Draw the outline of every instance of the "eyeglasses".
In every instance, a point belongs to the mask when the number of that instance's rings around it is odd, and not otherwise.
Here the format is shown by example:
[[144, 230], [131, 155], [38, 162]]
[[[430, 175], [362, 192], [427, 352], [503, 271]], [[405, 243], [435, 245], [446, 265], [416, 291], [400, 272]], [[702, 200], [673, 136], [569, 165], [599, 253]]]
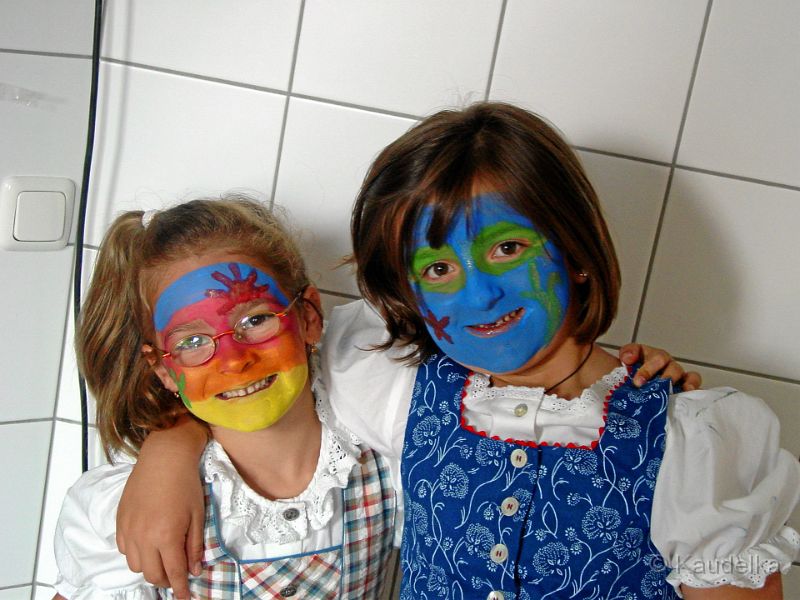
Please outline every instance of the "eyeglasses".
[[232, 335], [234, 340], [240, 343], [249, 345], [263, 343], [275, 337], [280, 329], [280, 319], [287, 315], [297, 300], [301, 298], [303, 291], [302, 289], [283, 311], [276, 313], [268, 311], [261, 311], [246, 315], [237, 322], [232, 329], [212, 336], [205, 334], [191, 334], [178, 340], [169, 351], [158, 349], [162, 353], [161, 358], [170, 358], [182, 366], [187, 367], [199, 366], [209, 361], [215, 354], [218, 348], [219, 339], [228, 335]]

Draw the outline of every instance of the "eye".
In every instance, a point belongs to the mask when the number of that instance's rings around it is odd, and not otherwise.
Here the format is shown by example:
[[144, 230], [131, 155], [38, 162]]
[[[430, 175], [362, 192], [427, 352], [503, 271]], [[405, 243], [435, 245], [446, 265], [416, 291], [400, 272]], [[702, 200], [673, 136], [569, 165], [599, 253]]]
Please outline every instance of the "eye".
[[492, 250], [490, 252], [489, 259], [498, 262], [506, 262], [517, 258], [528, 248], [530, 244], [520, 240], [505, 240], [493, 246]]
[[273, 337], [277, 334], [280, 327], [280, 318], [273, 313], [265, 311], [248, 315], [239, 320], [234, 329], [234, 338], [238, 341], [251, 344], [263, 342]]
[[260, 313], [258, 314], [248, 315], [238, 322], [242, 330], [251, 330], [263, 327], [271, 320], [275, 318], [274, 315], [267, 313]]
[[425, 268], [422, 272], [422, 279], [423, 279], [432, 283], [439, 283], [450, 280], [457, 272], [457, 267], [447, 262], [435, 262]]
[[194, 334], [183, 338], [174, 344], [171, 353], [175, 354], [188, 353], [203, 349], [205, 347], [209, 344], [214, 344], [210, 337], [200, 334]]

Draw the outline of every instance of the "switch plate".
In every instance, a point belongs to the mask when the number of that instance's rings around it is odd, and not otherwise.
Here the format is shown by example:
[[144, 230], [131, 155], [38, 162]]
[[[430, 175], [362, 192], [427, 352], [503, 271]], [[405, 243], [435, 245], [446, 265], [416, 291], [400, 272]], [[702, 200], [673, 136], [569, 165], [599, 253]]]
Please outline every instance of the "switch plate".
[[0, 185], [0, 246], [8, 250], [25, 251], [55, 250], [65, 247], [70, 236], [75, 195], [75, 185], [70, 179], [55, 177], [11, 176], [3, 179]]

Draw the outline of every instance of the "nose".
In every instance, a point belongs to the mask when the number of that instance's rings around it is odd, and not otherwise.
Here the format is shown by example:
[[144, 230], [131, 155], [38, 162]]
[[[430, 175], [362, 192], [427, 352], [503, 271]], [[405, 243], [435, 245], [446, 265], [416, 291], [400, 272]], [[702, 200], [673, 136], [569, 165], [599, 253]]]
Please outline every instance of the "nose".
[[465, 270], [466, 277], [464, 289], [465, 293], [465, 299], [470, 307], [480, 310], [492, 310], [505, 294], [499, 283], [498, 277], [481, 271], [474, 267], [474, 265], [469, 265]]
[[236, 374], [244, 372], [257, 362], [257, 354], [253, 351], [253, 347], [236, 341], [232, 335], [227, 335], [217, 340], [218, 345], [215, 358], [220, 372], [227, 374]]

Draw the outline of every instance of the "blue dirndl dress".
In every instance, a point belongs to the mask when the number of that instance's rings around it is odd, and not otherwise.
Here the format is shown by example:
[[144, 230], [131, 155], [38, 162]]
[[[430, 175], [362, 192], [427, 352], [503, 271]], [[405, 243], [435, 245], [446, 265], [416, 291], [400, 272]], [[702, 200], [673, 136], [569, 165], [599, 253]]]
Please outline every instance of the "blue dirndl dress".
[[658, 379], [636, 389], [628, 377], [604, 402], [605, 425], [591, 446], [538, 444], [534, 442], [493, 439], [468, 428], [461, 420], [463, 391], [471, 373], [447, 357], [435, 355], [418, 368], [401, 462], [405, 507], [405, 522], [401, 553], [403, 599], [449, 599], [486, 598], [490, 600], [544, 599], [627, 600], [678, 597], [666, 580], [668, 569], [650, 539], [650, 517], [655, 483], [664, 451], [666, 414], [671, 382]]

